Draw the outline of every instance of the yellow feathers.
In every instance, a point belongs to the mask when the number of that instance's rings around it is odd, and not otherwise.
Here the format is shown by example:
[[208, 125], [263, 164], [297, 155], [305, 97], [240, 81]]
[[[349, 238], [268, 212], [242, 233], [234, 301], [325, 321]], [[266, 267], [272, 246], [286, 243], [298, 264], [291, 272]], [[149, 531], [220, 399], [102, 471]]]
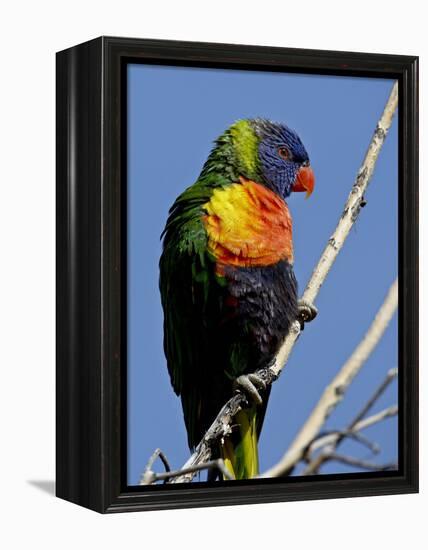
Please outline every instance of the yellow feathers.
[[259, 140], [257, 137], [248, 120], [239, 120], [230, 127], [230, 133], [232, 137], [235, 150], [243, 171], [248, 177], [254, 177], [258, 167], [258, 150]]
[[240, 177], [240, 182], [215, 190], [209, 202], [204, 205], [207, 215], [203, 218], [208, 237], [208, 247], [210, 252], [216, 259], [218, 264], [239, 266], [243, 267], [272, 265], [285, 258], [291, 263], [293, 259], [292, 234], [292, 226], [291, 217], [286, 203], [277, 195], [262, 185]]
[[258, 443], [256, 420], [256, 410], [254, 408], [239, 411], [234, 418], [234, 422], [236, 422], [239, 427], [240, 438], [239, 442], [233, 441], [233, 436], [224, 439], [224, 443], [221, 448], [222, 457], [226, 467], [230, 474], [236, 479], [249, 479], [255, 477], [259, 472], [259, 463], [257, 443]]

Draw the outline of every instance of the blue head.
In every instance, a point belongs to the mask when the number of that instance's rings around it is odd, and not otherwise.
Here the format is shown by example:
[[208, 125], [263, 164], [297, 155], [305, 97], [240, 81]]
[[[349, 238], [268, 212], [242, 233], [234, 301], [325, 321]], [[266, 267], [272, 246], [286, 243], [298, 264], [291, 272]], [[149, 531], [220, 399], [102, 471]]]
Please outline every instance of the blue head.
[[296, 132], [281, 123], [276, 123], [263, 119], [258, 118], [250, 121], [259, 140], [258, 153], [261, 171], [266, 185], [282, 197], [287, 198], [294, 191], [306, 191], [308, 197], [312, 193], [314, 185], [314, 176], [310, 165], [308, 153]]

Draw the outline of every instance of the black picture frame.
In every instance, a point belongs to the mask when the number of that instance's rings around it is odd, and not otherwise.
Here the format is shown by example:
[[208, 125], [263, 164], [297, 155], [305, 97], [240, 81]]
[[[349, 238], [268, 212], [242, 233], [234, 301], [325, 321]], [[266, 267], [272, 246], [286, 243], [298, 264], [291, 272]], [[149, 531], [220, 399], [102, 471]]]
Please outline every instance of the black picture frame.
[[[145, 510], [408, 493], [418, 492], [418, 57], [188, 42], [101, 37], [57, 53], [56, 59], [57, 161], [56, 169], [57, 277], [56, 458], [56, 493], [59, 497], [102, 513]], [[124, 72], [129, 61], [168, 65], [245, 69], [316, 74], [392, 78], [399, 81], [399, 405], [399, 471], [371, 474], [335, 475], [208, 484], [184, 484], [128, 488], [126, 484], [126, 213], [126, 132]]]

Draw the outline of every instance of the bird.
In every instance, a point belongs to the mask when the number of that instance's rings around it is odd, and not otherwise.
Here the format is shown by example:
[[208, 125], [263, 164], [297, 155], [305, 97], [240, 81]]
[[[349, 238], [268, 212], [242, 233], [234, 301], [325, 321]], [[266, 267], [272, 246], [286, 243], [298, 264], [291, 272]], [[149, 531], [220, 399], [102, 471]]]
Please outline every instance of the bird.
[[[316, 313], [315, 305], [299, 302], [296, 278], [293, 269], [292, 218], [286, 201], [292, 192], [305, 192], [308, 198], [313, 192], [315, 179], [308, 154], [298, 134], [284, 123], [274, 122], [266, 118], [237, 119], [216, 139], [197, 180], [180, 194], [170, 208], [162, 235], [163, 243], [159, 264], [159, 286], [164, 318], [163, 344], [171, 385], [181, 401], [189, 448], [193, 451], [226, 402], [238, 391], [246, 396], [246, 404], [233, 419], [231, 433], [220, 441], [211, 456], [222, 460], [232, 479], [249, 479], [259, 474], [258, 440], [263, 425], [270, 389], [256, 372], [272, 364], [280, 346], [296, 319], [312, 320]], [[207, 476], [212, 481], [221, 475], [217, 472]]]

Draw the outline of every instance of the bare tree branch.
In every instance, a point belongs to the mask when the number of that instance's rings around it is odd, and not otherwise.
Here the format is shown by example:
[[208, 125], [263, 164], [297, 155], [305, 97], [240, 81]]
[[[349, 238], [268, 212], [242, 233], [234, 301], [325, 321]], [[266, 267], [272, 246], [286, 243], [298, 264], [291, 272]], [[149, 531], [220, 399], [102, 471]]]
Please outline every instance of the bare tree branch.
[[[354, 437], [358, 434], [361, 443], [361, 433], [358, 433], [366, 428], [376, 424], [390, 417], [396, 416], [398, 413], [398, 408], [397, 404], [392, 406], [388, 407], [377, 413], [358, 422], [354, 427], [352, 432], [346, 431], [333, 431], [326, 433], [319, 434], [308, 446], [307, 451], [304, 452], [305, 456], [310, 454], [321, 448], [334, 443], [338, 435], [345, 435]], [[375, 445], [372, 444], [372, 450], [374, 453], [378, 452]], [[365, 446], [369, 446], [367, 441]]]
[[[383, 410], [357, 423], [354, 428], [354, 432], [331, 432], [318, 436], [310, 446], [310, 452], [326, 446], [332, 443], [336, 440], [337, 435], [346, 435], [356, 440], [370, 448], [373, 453], [379, 452], [379, 447], [362, 436], [358, 431], [380, 422], [389, 417], [397, 415], [398, 411], [398, 406], [394, 405]], [[233, 479], [221, 459], [211, 461], [194, 465], [188, 468], [171, 471], [168, 465], [165, 470], [169, 473], [159, 474], [155, 473], [151, 469], [156, 458], [161, 455], [158, 448], [153, 454], [140, 481], [140, 485], [146, 485], [154, 483], [161, 480], [167, 481], [175, 477], [181, 477], [187, 474], [192, 474], [205, 469], [218, 469], [227, 479]]]
[[[345, 205], [342, 215], [334, 232], [330, 238], [315, 268], [301, 299], [309, 303], [313, 303], [333, 264], [359, 214], [361, 207], [366, 204], [364, 195], [373, 173], [378, 156], [392, 122], [398, 103], [398, 83], [395, 83], [380, 119], [375, 129], [374, 134]], [[274, 365], [270, 368], [277, 377], [287, 361], [300, 332], [300, 326], [297, 322], [295, 329], [286, 338], [277, 355]]]
[[356, 424], [354, 428], [356, 431], [360, 431], [370, 426], [380, 422], [387, 418], [395, 416], [398, 414], [398, 405], [393, 405], [367, 418], [362, 420]]
[[328, 457], [328, 460], [336, 461], [358, 468], [375, 471], [383, 471], [392, 470], [397, 468], [397, 464], [393, 463], [379, 464], [349, 456], [335, 453], [331, 453]]
[[152, 468], [157, 458], [160, 458], [167, 472], [170, 472], [171, 470], [169, 463], [165, 455], [161, 449], [157, 448], [153, 453], [150, 458], [142, 475], [140, 479], [140, 485], [146, 485], [152, 483], [156, 480], [157, 474], [155, 474]]
[[[307, 460], [309, 463], [304, 472], [305, 475], [317, 473], [322, 464], [332, 459], [333, 455], [335, 455], [337, 448], [344, 439], [351, 433], [358, 433], [356, 428], [363, 420], [363, 418], [381, 396], [392, 381], [398, 374], [398, 370], [395, 368], [389, 370], [386, 377], [374, 392], [356, 416], [351, 422], [346, 430], [342, 432], [337, 432], [328, 442], [324, 442], [324, 450], [317, 457], [312, 460]], [[307, 456], [316, 449], [311, 445], [306, 454]], [[388, 417], [384, 414], [382, 419]]]
[[184, 468], [184, 467], [179, 470], [168, 470], [167, 472], [158, 474], [146, 468], [145, 472], [140, 481], [139, 485], [149, 485], [154, 483], [157, 481], [162, 481], [166, 482], [176, 477], [179, 477], [190, 474], [195, 475], [197, 472], [208, 469], [214, 469], [219, 470], [226, 479], [233, 480], [234, 478], [227, 469], [222, 459], [217, 459], [206, 462], [197, 464]]
[[[363, 339], [327, 387], [314, 409], [287, 451], [279, 462], [259, 477], [274, 477], [286, 474], [301, 460], [309, 444], [317, 435], [327, 419], [335, 408], [343, 398], [345, 393], [352, 381], [363, 365], [381, 338], [397, 308], [398, 300], [398, 282], [395, 280], [370, 327]], [[373, 405], [368, 402], [369, 408]], [[356, 418], [357, 423], [361, 418]]]
[[350, 424], [349, 429], [351, 430], [355, 430], [355, 426], [363, 419], [376, 402], [381, 396], [385, 391], [390, 384], [398, 375], [398, 368], [391, 368], [388, 372], [385, 378], [369, 399]]
[[[324, 281], [359, 214], [361, 207], [366, 204], [364, 194], [370, 181], [380, 151], [392, 122], [398, 103], [398, 83], [395, 83], [380, 119], [376, 127], [364, 159], [345, 205], [342, 215], [334, 232], [330, 238], [310, 279], [302, 297], [305, 302], [312, 303], [315, 299]], [[247, 404], [245, 396], [241, 394], [237, 394], [225, 404], [200, 443], [183, 468], [187, 468], [210, 459], [213, 446], [218, 440], [228, 436], [231, 430], [231, 422], [234, 416]], [[288, 334], [280, 348], [273, 364], [267, 368], [259, 370], [257, 374], [269, 385], [276, 380], [284, 367], [299, 336], [301, 329], [299, 321], [295, 321], [292, 325]], [[191, 481], [194, 474], [189, 474], [170, 481], [174, 483]], [[270, 476], [276, 474], [269, 471]]]
[[378, 453], [381, 449], [377, 443], [373, 442], [364, 436], [359, 432], [355, 430], [350, 431], [348, 430], [330, 430], [317, 435], [309, 444], [301, 459], [309, 463], [310, 457], [316, 450], [333, 444], [339, 436], [347, 437], [360, 443], [366, 447], [374, 454]]

